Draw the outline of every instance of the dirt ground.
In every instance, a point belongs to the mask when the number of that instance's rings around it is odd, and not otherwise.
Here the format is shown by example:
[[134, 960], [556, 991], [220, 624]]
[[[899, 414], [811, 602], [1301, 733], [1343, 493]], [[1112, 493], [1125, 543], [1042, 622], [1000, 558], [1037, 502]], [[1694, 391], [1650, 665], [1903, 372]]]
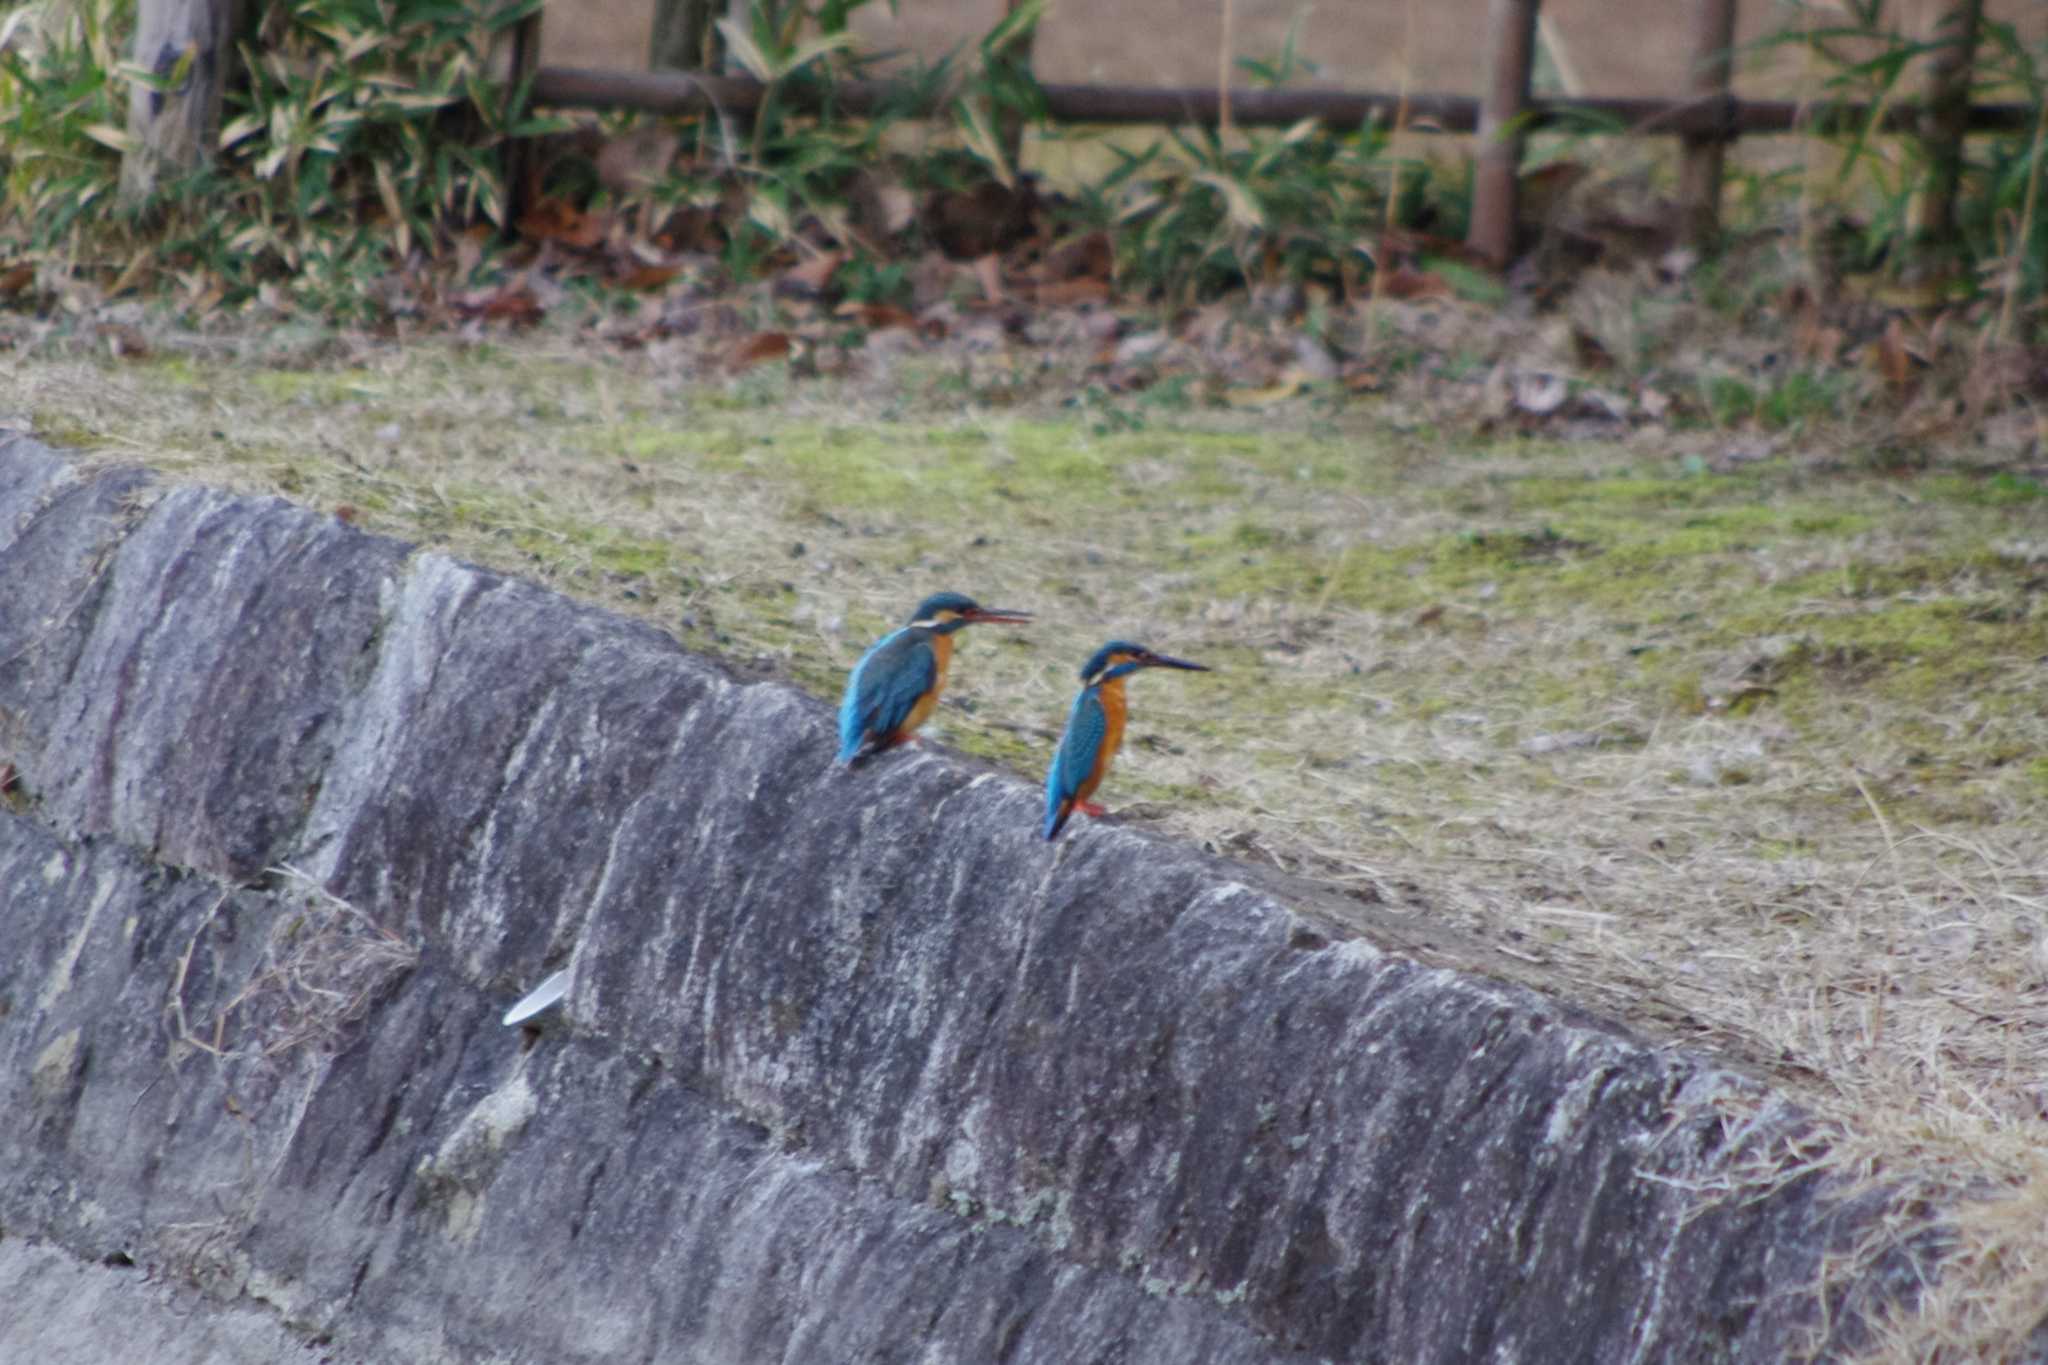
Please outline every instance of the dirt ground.
[[[1295, 0], [1236, 0], [1234, 51], [1261, 60], [1279, 53], [1290, 25], [1301, 19], [1299, 51], [1320, 69], [1301, 83], [1381, 90], [1399, 87], [1405, 54], [1413, 89], [1476, 93], [1481, 76], [1488, 0], [1417, 0], [1308, 4]], [[1181, 85], [1214, 83], [1222, 24], [1222, 0], [1122, 0], [1114, 5], [1053, 4], [1034, 49], [1038, 73], [1044, 81]], [[1674, 92], [1685, 75], [1689, 5], [1678, 0], [1620, 3], [1610, 0], [1553, 0], [1543, 7], [1538, 88], [1586, 95], [1653, 96]], [[643, 66], [655, 0], [554, 0], [544, 21], [543, 62], [551, 65], [633, 70]], [[931, 60], [987, 31], [1004, 10], [999, 0], [943, 5], [924, 0], [901, 0], [895, 18], [879, 2], [858, 16], [857, 28], [875, 49], [906, 51]], [[1796, 70], [1755, 56], [1741, 63], [1736, 88], [1752, 96], [1785, 95]], [[1748, 45], [1782, 25], [1791, 13], [1788, 5], [1751, 0], [1739, 6], [1738, 42]], [[2048, 28], [2048, 7], [2025, 0], [1988, 0], [1986, 15], [2015, 23], [2037, 40]], [[1937, 6], [1930, 0], [1895, 5], [1908, 32], [1923, 32]]]

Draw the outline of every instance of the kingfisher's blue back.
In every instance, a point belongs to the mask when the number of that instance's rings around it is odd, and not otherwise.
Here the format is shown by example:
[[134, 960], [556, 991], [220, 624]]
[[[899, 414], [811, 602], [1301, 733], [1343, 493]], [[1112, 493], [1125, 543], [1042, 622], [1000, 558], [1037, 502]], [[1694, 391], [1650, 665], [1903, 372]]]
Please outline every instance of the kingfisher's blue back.
[[918, 702], [938, 681], [938, 660], [927, 630], [905, 626], [883, 637], [862, 656], [849, 675], [839, 714], [839, 763], [847, 765], [869, 748], [881, 746], [905, 724]]
[[1075, 696], [1064, 732], [1047, 772], [1045, 813], [1041, 836], [1051, 840], [1065, 822], [1089, 778], [1095, 774], [1109, 726], [1108, 717], [1096, 686], [1085, 687]]

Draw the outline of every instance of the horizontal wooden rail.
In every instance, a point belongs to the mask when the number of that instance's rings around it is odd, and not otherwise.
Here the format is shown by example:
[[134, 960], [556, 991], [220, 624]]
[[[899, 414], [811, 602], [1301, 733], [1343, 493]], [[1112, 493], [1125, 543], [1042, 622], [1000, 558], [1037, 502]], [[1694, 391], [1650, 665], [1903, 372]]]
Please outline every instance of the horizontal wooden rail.
[[[1618, 123], [1632, 133], [1725, 136], [1865, 126], [1871, 117], [1869, 107], [1713, 98], [1685, 101], [1645, 98], [1540, 98], [1530, 101], [1530, 125], [1549, 126], [1581, 119]], [[543, 66], [531, 91], [533, 104], [678, 114], [717, 110], [746, 115], [758, 107], [764, 87], [752, 79], [667, 72], [627, 72]], [[1220, 95], [1215, 88], [1164, 88], [1050, 84], [1042, 86], [1049, 115], [1054, 122], [1089, 124], [1215, 123]], [[1287, 126], [1313, 116], [1334, 127], [1359, 126], [1375, 118], [1391, 123], [1399, 97], [1388, 93], [1258, 88], [1230, 91], [1231, 118], [1236, 125]], [[1408, 128], [1465, 134], [1477, 129], [1479, 100], [1441, 93], [1408, 96]], [[887, 82], [841, 81], [833, 86], [834, 107], [855, 116], [903, 104], [904, 88]], [[1973, 131], [2031, 130], [2037, 111], [2021, 104], [1972, 105], [1966, 125]], [[1921, 126], [1916, 105], [1888, 104], [1878, 125], [1883, 131], [1910, 132]]]

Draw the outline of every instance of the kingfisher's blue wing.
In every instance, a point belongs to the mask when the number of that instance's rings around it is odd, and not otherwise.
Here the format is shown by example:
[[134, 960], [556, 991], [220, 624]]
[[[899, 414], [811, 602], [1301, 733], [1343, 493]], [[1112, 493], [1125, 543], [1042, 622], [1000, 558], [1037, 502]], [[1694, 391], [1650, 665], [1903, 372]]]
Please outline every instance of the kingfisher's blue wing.
[[864, 654], [850, 673], [839, 716], [840, 750], [837, 761], [848, 764], [866, 748], [882, 744], [906, 722], [919, 699], [937, 685], [937, 655], [924, 632], [904, 627], [881, 639]]
[[1083, 689], [1075, 699], [1063, 734], [1049, 767], [1046, 785], [1046, 812], [1042, 835], [1049, 839], [1054, 837], [1065, 822], [1082, 787], [1094, 769], [1108, 726], [1107, 716], [1095, 689], [1091, 687]]

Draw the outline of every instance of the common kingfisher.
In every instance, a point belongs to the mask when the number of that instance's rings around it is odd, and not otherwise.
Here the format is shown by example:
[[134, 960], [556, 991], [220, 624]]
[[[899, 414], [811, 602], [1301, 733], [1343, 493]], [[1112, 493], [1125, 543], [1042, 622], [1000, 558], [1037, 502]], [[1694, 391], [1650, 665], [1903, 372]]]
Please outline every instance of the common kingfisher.
[[925, 599], [912, 614], [907, 624], [884, 636], [861, 656], [849, 676], [839, 714], [840, 747], [837, 760], [842, 765], [908, 740], [930, 716], [946, 681], [953, 650], [952, 633], [977, 622], [1020, 624], [1031, 621], [1031, 612], [982, 606], [960, 593], [942, 592]]
[[1056, 837], [1077, 806], [1091, 816], [1102, 816], [1104, 809], [1088, 800], [1102, 782], [1122, 742], [1127, 715], [1125, 680], [1141, 668], [1164, 667], [1195, 671], [1209, 671], [1206, 666], [1159, 654], [1141, 645], [1113, 640], [1092, 656], [1079, 672], [1084, 684], [1073, 703], [1065, 730], [1049, 768], [1046, 786], [1046, 811], [1042, 833], [1047, 841]]

